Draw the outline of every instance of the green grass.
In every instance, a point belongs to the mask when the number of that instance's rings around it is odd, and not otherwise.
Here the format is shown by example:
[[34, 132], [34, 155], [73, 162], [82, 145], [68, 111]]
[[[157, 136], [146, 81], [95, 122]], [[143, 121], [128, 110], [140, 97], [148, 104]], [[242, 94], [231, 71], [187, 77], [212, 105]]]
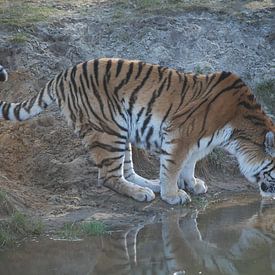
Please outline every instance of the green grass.
[[26, 1], [8, 1], [0, 0], [0, 24], [4, 25], [8, 25], [16, 27], [23, 27], [31, 25], [35, 23], [47, 20], [51, 16], [58, 11], [54, 8], [46, 6], [41, 6], [37, 4], [33, 3], [29, 3]]
[[0, 223], [0, 247], [6, 246], [7, 245], [11, 245], [17, 241], [18, 241], [24, 238], [32, 236], [38, 236], [42, 234], [44, 228], [43, 223], [39, 220], [33, 220], [31, 219], [26, 215], [21, 212], [17, 211], [14, 211], [14, 212], [9, 218], [5, 220]]
[[91, 222], [75, 223], [67, 223], [63, 226], [59, 232], [57, 232], [58, 236], [63, 239], [69, 239], [69, 240], [73, 239], [77, 239], [86, 236], [98, 236], [106, 234], [107, 232], [105, 224], [99, 221], [89, 221]]
[[26, 34], [22, 33], [18, 33], [14, 35], [10, 38], [10, 42], [14, 44], [25, 44], [23, 43], [27, 42], [28, 38]]
[[0, 206], [1, 204], [6, 202], [7, 194], [5, 191], [1, 190], [0, 191]]
[[261, 102], [262, 103], [268, 108], [268, 110], [274, 114], [275, 114], [274, 108], [275, 104], [275, 79], [268, 79], [257, 84], [256, 87], [255, 91], [257, 96]]

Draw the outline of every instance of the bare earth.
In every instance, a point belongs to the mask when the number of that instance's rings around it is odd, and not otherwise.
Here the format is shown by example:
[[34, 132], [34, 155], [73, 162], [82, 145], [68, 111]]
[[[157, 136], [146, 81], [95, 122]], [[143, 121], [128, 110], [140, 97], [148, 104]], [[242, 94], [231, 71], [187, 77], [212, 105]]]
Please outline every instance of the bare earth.
[[[0, 25], [0, 63], [9, 70], [9, 81], [0, 85], [1, 99], [8, 101], [19, 101], [29, 97], [48, 80], [62, 69], [82, 61], [105, 56], [144, 60], [188, 71], [199, 70], [207, 71], [226, 70], [237, 72], [252, 87], [261, 80], [274, 77], [275, 51], [274, 4], [262, 9], [242, 7], [242, 11], [229, 13], [205, 10], [154, 11], [143, 13], [131, 6], [124, 7], [104, 1], [102, 4], [87, 6], [87, 10], [69, 13], [67, 17], [53, 17], [49, 21], [31, 26], [26, 26], [20, 30], [27, 34], [28, 40], [23, 44], [12, 43], [10, 38], [18, 32], [18, 28]], [[6, 192], [10, 205], [5, 211], [0, 211], [0, 218], [4, 218], [14, 207], [29, 214], [40, 216], [48, 225], [50, 229], [66, 221], [76, 221], [95, 218], [113, 225], [137, 222], [172, 208], [157, 197], [152, 203], [139, 203], [115, 193], [105, 188], [96, 188], [97, 171], [81, 142], [68, 127], [56, 107], [52, 106], [43, 114], [32, 120], [20, 123], [1, 122], [0, 141], [0, 189]], [[257, 192], [256, 187], [251, 186], [239, 175], [234, 161], [228, 158], [228, 163], [215, 166], [212, 161], [207, 160], [199, 165], [198, 173], [207, 178], [210, 193], [194, 200], [196, 202], [186, 207], [192, 207], [201, 201], [213, 201], [226, 198], [238, 193]], [[158, 160], [146, 153], [135, 150], [136, 170], [142, 175], [152, 179], [158, 177]]]

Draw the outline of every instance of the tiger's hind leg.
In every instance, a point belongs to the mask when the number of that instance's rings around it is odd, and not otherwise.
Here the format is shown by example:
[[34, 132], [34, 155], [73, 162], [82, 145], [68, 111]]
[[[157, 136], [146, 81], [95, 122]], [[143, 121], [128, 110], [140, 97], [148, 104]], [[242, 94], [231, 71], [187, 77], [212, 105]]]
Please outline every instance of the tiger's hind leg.
[[152, 180], [147, 179], [142, 177], [135, 173], [133, 166], [132, 155], [132, 150], [131, 145], [129, 142], [127, 147], [126, 147], [124, 163], [124, 175], [125, 179], [138, 185], [143, 187], [147, 187], [151, 189], [152, 191], [160, 193], [160, 186], [159, 181], [158, 179]]
[[127, 142], [124, 140], [115, 140], [114, 136], [110, 135], [106, 133], [100, 133], [96, 134], [94, 133], [90, 135], [85, 137], [85, 142], [91, 150], [91, 154], [97, 165], [99, 169], [99, 173], [98, 184], [102, 184], [107, 187], [119, 193], [133, 198], [138, 201], [149, 201], [154, 200], [155, 196], [152, 190], [146, 187], [142, 187], [135, 184], [126, 180], [123, 175], [123, 168], [125, 153], [126, 146], [124, 142]]

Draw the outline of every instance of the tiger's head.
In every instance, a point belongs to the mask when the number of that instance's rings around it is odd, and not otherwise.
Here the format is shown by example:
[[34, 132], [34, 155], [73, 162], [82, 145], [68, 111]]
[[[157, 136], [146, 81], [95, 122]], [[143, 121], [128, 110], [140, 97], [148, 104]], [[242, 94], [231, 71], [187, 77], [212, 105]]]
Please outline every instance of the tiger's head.
[[4, 82], [2, 81], [7, 81], [8, 77], [8, 75], [6, 71], [3, 67], [3, 66], [0, 65], [0, 81]]
[[261, 195], [264, 197], [275, 197], [275, 141], [274, 132], [270, 131], [266, 133], [264, 144], [264, 149], [267, 156], [266, 159], [265, 164], [260, 171], [257, 172], [254, 176], [260, 188]]
[[260, 104], [258, 104], [255, 97], [247, 86], [243, 85], [241, 89], [237, 90], [236, 95], [235, 109], [227, 109], [228, 113], [231, 111], [232, 117], [230, 124], [232, 130], [232, 134], [227, 142], [225, 142], [225, 149], [237, 157], [240, 169], [242, 173], [250, 182], [258, 184], [262, 197], [275, 197], [275, 126], [272, 120], [263, 110]]

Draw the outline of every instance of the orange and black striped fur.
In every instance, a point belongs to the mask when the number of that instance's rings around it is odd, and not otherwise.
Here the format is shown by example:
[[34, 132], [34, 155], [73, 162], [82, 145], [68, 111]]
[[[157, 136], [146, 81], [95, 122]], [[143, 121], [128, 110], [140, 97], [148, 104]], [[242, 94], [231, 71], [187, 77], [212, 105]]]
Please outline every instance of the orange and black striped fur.
[[[242, 172], [251, 181], [259, 184], [262, 195], [275, 195], [274, 140], [274, 125], [261, 109], [250, 90], [238, 76], [229, 72], [219, 72], [207, 75], [199, 75], [182, 73], [175, 70], [138, 61], [102, 58], [93, 60], [79, 64], [60, 73], [47, 83], [45, 87], [34, 97], [21, 103], [12, 103], [0, 102], [0, 117], [5, 120], [25, 120], [39, 113], [54, 101], [57, 103], [68, 122], [90, 148], [91, 154], [99, 169], [98, 182], [120, 193], [131, 197], [139, 201], [150, 201], [154, 199], [154, 192], [160, 192], [162, 199], [171, 204], [183, 203], [190, 200], [189, 195], [184, 190], [198, 194], [207, 192], [207, 187], [203, 181], [194, 177], [194, 170], [196, 162], [210, 152], [215, 147], [219, 146], [226, 149], [237, 157]], [[160, 153], [160, 181], [144, 179], [134, 172], [131, 151], [131, 144]], [[3, 81], [7, 75], [3, 69], [0, 75]]]

